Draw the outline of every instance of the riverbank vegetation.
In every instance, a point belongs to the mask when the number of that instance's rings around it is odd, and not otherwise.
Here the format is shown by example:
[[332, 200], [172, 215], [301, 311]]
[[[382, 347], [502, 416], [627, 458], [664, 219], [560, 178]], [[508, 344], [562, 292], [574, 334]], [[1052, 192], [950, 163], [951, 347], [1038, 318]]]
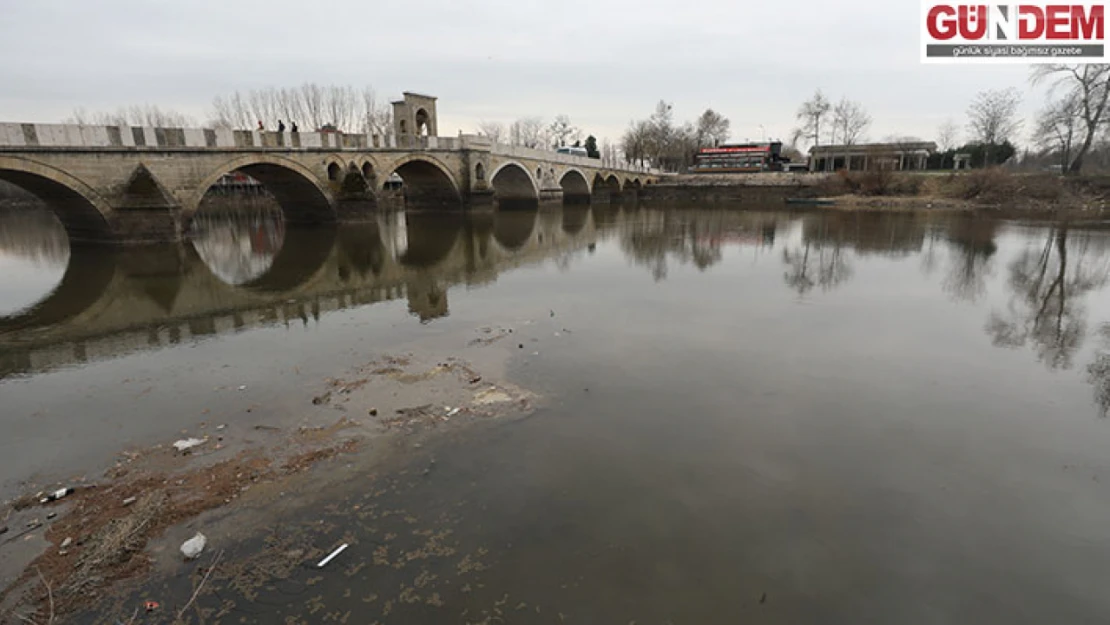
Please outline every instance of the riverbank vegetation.
[[1104, 210], [1110, 197], [1110, 176], [1063, 176], [1044, 173], [1015, 173], [998, 167], [955, 173], [905, 173], [886, 170], [858, 171], [841, 171], [827, 179], [818, 189], [819, 196], [838, 198], [839, 205], [892, 206], [908, 208], [988, 208], [1025, 211], [1071, 211]]

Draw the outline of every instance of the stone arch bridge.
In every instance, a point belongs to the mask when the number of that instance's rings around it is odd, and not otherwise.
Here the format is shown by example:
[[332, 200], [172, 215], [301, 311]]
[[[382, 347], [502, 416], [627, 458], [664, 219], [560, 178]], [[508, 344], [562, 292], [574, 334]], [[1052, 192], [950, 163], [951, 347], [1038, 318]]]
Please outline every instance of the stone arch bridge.
[[606, 203], [635, 195], [640, 187], [658, 182], [658, 173], [630, 166], [608, 166], [596, 159], [490, 143], [485, 137], [382, 136], [325, 132], [311, 133], [0, 123], [0, 178], [40, 196], [58, 215], [71, 239], [110, 242], [175, 241], [183, 236], [207, 192], [230, 172], [242, 172], [260, 183], [278, 200], [289, 223], [316, 223], [369, 220], [389, 194], [383, 190], [395, 174], [402, 179], [405, 208], [467, 210], [562, 200], [567, 203]]

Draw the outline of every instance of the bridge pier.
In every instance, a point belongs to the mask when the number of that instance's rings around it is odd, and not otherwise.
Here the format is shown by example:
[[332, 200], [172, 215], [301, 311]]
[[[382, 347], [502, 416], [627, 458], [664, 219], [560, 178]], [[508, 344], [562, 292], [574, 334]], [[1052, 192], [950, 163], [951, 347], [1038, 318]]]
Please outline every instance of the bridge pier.
[[376, 176], [371, 175], [370, 180], [352, 162], [347, 172], [337, 186], [333, 184], [333, 190], [336, 200], [336, 221], [365, 221], [375, 219], [378, 209], [378, 198], [374, 191]]
[[620, 204], [622, 196], [619, 191], [614, 192], [605, 186], [600, 186], [594, 190], [590, 197], [591, 204]]
[[541, 202], [562, 202], [564, 198], [564, 191], [560, 186], [555, 188], [545, 188], [541, 190], [539, 198]]
[[181, 210], [176, 208], [122, 209], [115, 210], [106, 221], [106, 231], [92, 231], [70, 228], [67, 224], [67, 233], [71, 239], [83, 242], [106, 243], [141, 244], [159, 242], [176, 242], [182, 240], [187, 225], [183, 223], [183, 214]]
[[494, 209], [495, 205], [495, 197], [492, 189], [486, 188], [479, 190], [473, 190], [469, 193], [465, 203], [466, 208], [474, 212], [490, 211]]

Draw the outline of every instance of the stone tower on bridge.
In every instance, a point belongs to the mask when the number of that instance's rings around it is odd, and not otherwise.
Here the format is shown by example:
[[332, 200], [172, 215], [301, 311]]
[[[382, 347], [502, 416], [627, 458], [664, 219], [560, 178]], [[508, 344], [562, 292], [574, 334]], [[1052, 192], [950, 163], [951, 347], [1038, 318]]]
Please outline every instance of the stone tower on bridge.
[[404, 99], [392, 102], [395, 134], [399, 137], [406, 135], [427, 136], [438, 136], [437, 129], [436, 97], [408, 92], [403, 92]]

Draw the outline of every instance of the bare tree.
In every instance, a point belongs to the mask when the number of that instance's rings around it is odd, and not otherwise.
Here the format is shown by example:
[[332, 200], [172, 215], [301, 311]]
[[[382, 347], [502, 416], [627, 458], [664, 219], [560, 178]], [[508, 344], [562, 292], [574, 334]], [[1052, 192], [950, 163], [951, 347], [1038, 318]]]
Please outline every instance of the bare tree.
[[281, 88], [275, 92], [276, 104], [276, 109], [283, 120], [291, 122], [304, 119], [303, 107], [301, 105], [300, 92], [292, 88]]
[[1057, 155], [1060, 159], [1061, 173], [1067, 173], [1072, 162], [1072, 154], [1080, 123], [1080, 102], [1070, 94], [1062, 99], [1051, 103], [1039, 113], [1033, 139], [1036, 144], [1049, 155]]
[[542, 119], [538, 117], [526, 117], [514, 121], [510, 127], [509, 132], [510, 143], [513, 145], [531, 148], [538, 148], [545, 144], [545, 128]]
[[620, 146], [626, 160], [630, 163], [638, 162], [641, 166], [645, 165], [649, 155], [649, 144], [651, 132], [648, 121], [632, 122], [622, 137]]
[[1021, 122], [1017, 116], [1017, 110], [1022, 98], [1020, 92], [1013, 88], [1002, 90], [988, 90], [979, 93], [968, 108], [969, 128], [973, 137], [985, 147], [987, 164], [993, 164], [994, 147], [1010, 139], [1021, 128]]
[[324, 88], [314, 83], [305, 83], [300, 87], [301, 95], [301, 101], [305, 115], [310, 127], [314, 130], [318, 130], [326, 123], [325, 118], [326, 113], [325, 108], [325, 93]]
[[1074, 114], [1082, 123], [1083, 140], [1075, 151], [1070, 164], [1065, 167], [1066, 173], [1077, 174], [1081, 171], [1084, 161], [1099, 130], [1106, 121], [1107, 106], [1110, 95], [1110, 65], [1102, 64], [1068, 65], [1056, 64], [1034, 66], [1032, 81], [1035, 85], [1044, 81], [1053, 81], [1051, 91], [1064, 90], [1063, 100], [1074, 100], [1076, 109]]
[[948, 151], [956, 148], [959, 142], [959, 128], [953, 119], [948, 119], [937, 129], [937, 141], [939, 148], [943, 151]]
[[392, 130], [393, 120], [391, 108], [386, 103], [379, 103], [374, 89], [366, 86], [361, 93], [362, 108], [360, 117], [361, 123], [361, 131], [366, 134], [379, 135], [385, 135], [390, 134]]
[[342, 131], [350, 132], [360, 125], [358, 118], [358, 98], [353, 87], [332, 85], [327, 88], [325, 93], [326, 113], [329, 118], [329, 122]]
[[942, 153], [942, 160], [940, 165], [942, 169], [947, 167], [947, 152], [953, 150], [958, 146], [959, 140], [959, 128], [953, 119], [946, 119], [937, 130], [937, 143]]
[[818, 89], [812, 98], [801, 105], [796, 114], [796, 118], [803, 124], [794, 131], [791, 143], [800, 145], [805, 141], [812, 140], [814, 146], [820, 145], [821, 121], [829, 112], [832, 107], [830, 101]]
[[727, 141], [730, 135], [730, 121], [722, 115], [708, 108], [697, 120], [695, 135], [698, 147], [715, 146]]
[[495, 144], [502, 143], [506, 136], [505, 126], [501, 122], [487, 121], [483, 120], [478, 123], [477, 127], [478, 133], [489, 138], [491, 142]]
[[673, 105], [661, 99], [657, 104], [655, 111], [647, 121], [647, 132], [648, 130], [646, 149], [656, 165], [661, 166], [672, 142], [675, 131], [673, 119]]
[[568, 140], [581, 133], [570, 121], [568, 115], [562, 114], [556, 116], [552, 123], [548, 128], [548, 133], [551, 139], [557, 147], [565, 146]]
[[249, 108], [240, 93], [237, 91], [226, 97], [219, 96], [214, 99], [213, 104], [212, 124], [216, 127], [234, 129], [249, 129], [254, 127]]
[[607, 139], [603, 139], [600, 146], [601, 160], [604, 166], [615, 166], [621, 161], [620, 149], [611, 143]]
[[779, 153], [784, 157], [789, 158], [791, 162], [804, 163], [806, 157], [798, 148], [791, 144], [784, 144]]
[[84, 125], [140, 126], [160, 128], [175, 128], [194, 127], [198, 125], [195, 119], [188, 115], [172, 110], [164, 110], [155, 105], [134, 105], [125, 109], [120, 107], [115, 113], [97, 112], [89, 112], [82, 108], [75, 109], [72, 116], [63, 122]]
[[842, 98], [832, 110], [833, 117], [832, 122], [832, 135], [834, 144], [838, 138], [842, 145], [853, 145], [860, 141], [873, 121], [862, 105], [857, 102]]
[[262, 89], [249, 91], [247, 99], [252, 113], [257, 121], [262, 122], [263, 126], [268, 127], [272, 124], [276, 124], [278, 118], [276, 97], [273, 89]]

